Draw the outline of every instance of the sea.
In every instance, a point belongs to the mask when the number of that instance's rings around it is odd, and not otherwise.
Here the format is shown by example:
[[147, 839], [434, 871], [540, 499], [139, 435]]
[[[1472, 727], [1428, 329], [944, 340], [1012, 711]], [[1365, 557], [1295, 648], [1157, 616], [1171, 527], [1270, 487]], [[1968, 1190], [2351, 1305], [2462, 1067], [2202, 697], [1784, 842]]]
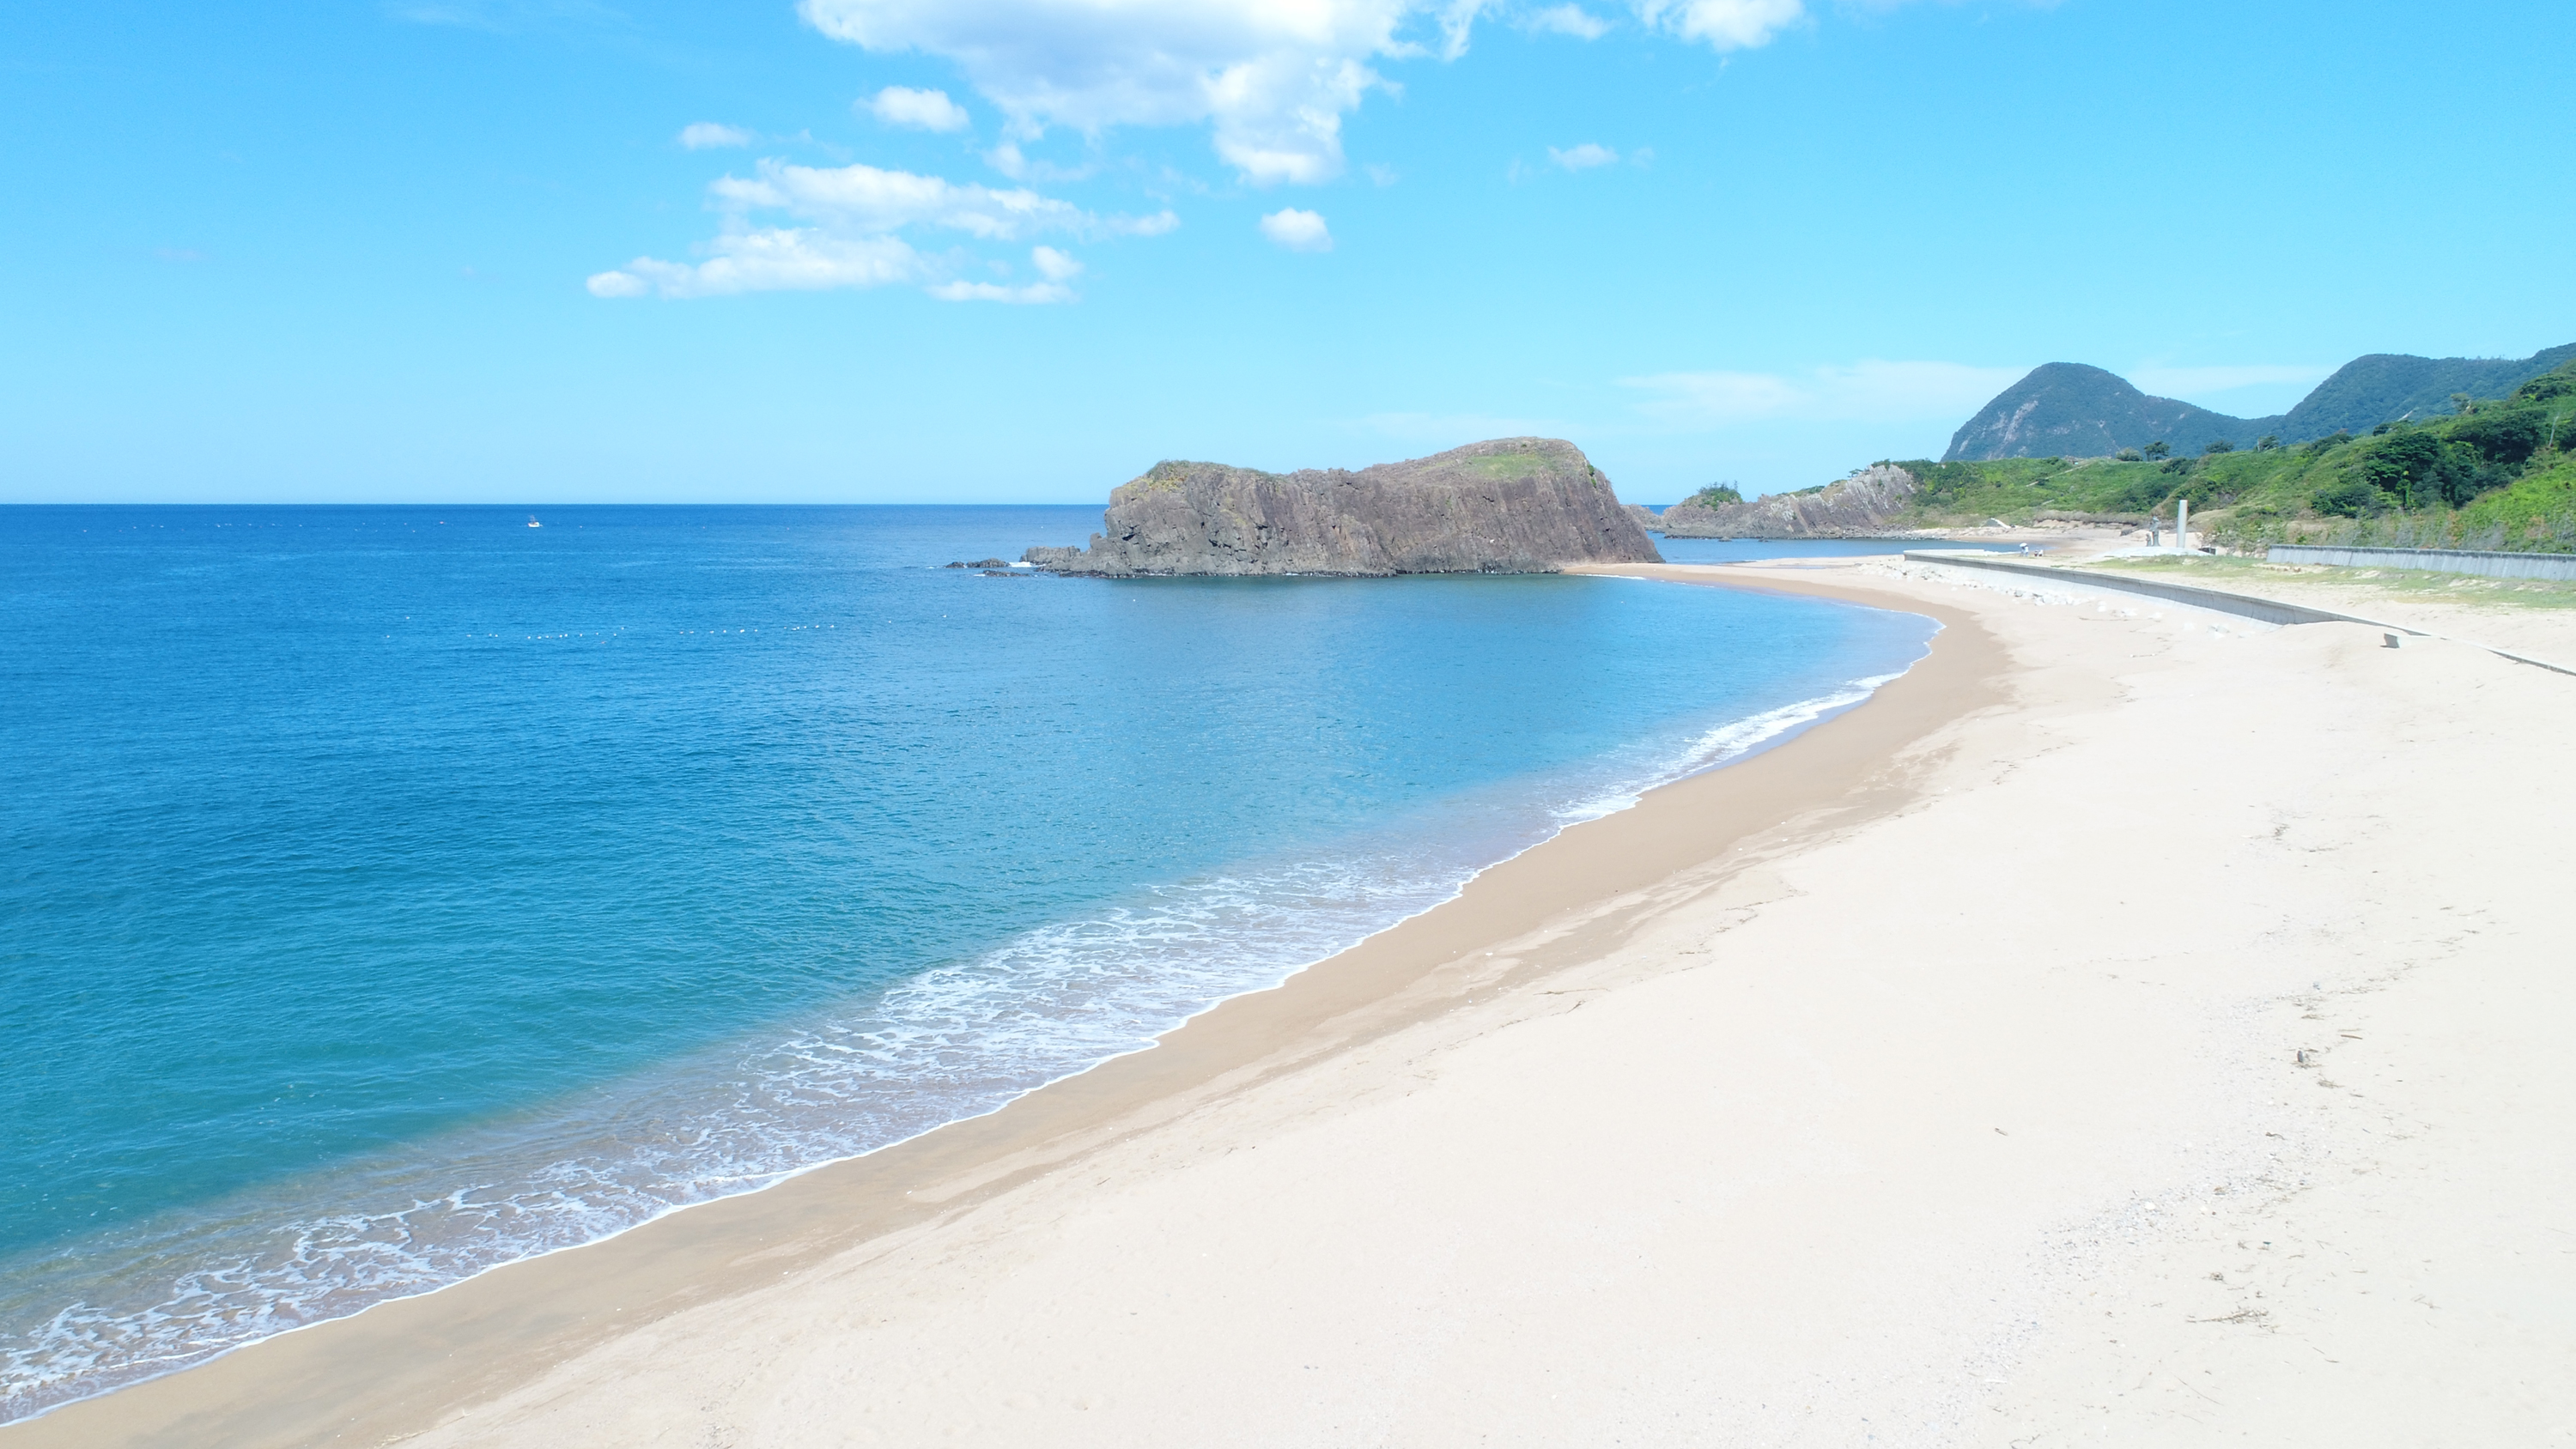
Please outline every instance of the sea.
[[1570, 576], [1101, 581], [951, 565], [1082, 541], [1101, 521], [1091, 507], [20, 507], [0, 510], [0, 746], [9, 765], [0, 823], [0, 1422], [904, 1140], [1133, 1050], [1225, 997], [1263, 988], [1457, 892], [1477, 872], [1679, 776], [1727, 764], [1855, 703], [1925, 653], [1930, 620], [1805, 598]]

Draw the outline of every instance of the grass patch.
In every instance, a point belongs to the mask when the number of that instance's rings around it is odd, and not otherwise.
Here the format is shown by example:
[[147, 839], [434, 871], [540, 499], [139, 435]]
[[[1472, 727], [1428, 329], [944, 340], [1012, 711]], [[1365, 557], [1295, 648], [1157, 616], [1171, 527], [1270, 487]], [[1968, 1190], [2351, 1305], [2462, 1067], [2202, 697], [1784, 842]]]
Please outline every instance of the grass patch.
[[2108, 560], [2077, 566], [2082, 569], [2152, 575], [2231, 591], [2261, 594], [2272, 584], [2324, 585], [2364, 596], [2525, 608], [2576, 609], [2576, 581], [2502, 579], [2428, 571], [2275, 564], [2253, 558], [2203, 555]]
[[1554, 471], [1555, 465], [1551, 459], [1536, 452], [1515, 452], [1481, 455], [1464, 461], [1466, 468], [1475, 474], [1498, 480], [1515, 480], [1533, 477]]

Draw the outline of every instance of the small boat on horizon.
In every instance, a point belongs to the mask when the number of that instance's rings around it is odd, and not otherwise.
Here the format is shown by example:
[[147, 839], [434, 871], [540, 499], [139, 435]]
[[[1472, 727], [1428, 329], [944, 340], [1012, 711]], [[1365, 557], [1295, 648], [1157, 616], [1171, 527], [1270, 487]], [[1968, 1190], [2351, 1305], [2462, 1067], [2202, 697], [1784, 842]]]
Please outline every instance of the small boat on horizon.
[[526, 525], [530, 528], [540, 528], [542, 525], [533, 514]]

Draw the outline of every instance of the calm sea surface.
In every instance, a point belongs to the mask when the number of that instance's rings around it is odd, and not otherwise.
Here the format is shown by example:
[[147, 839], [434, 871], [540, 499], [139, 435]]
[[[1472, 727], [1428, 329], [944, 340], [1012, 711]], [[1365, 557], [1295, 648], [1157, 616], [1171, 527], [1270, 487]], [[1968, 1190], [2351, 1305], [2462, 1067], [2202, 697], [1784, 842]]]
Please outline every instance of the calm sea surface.
[[0, 1420], [898, 1140], [1137, 1047], [1217, 999], [1259, 987], [1453, 893], [1473, 872], [1659, 782], [1730, 757], [1856, 699], [1921, 655], [1928, 621], [1804, 600], [1618, 580], [1548, 577], [1116, 582], [990, 577], [937, 565], [1081, 540], [1100, 520], [1093, 508], [545, 509], [448, 508], [0, 509], [0, 748], [10, 763], [0, 833]]

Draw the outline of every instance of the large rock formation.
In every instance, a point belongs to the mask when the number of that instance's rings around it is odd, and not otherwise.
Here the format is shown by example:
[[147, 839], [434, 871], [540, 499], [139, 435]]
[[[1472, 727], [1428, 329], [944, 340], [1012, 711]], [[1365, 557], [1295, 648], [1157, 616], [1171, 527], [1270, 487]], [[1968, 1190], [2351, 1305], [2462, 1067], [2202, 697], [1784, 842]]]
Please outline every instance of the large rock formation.
[[1658, 522], [1666, 537], [1693, 537], [1777, 539], [1811, 537], [1883, 537], [1912, 500], [1919, 482], [1908, 470], [1880, 463], [1833, 484], [1788, 494], [1778, 494], [1742, 502], [1707, 503], [1696, 497], [1666, 508]]
[[1023, 554], [1026, 562], [1057, 573], [1107, 576], [1300, 574], [1358, 576], [1455, 572], [1551, 572], [1569, 562], [1652, 562], [1660, 557], [1648, 536], [1579, 449], [1559, 439], [1515, 438], [1477, 443], [1430, 457], [1357, 470], [1305, 470], [1283, 475], [1210, 463], [1168, 461], [1113, 491], [1103, 533], [1093, 535], [1088, 549], [1036, 547]]

